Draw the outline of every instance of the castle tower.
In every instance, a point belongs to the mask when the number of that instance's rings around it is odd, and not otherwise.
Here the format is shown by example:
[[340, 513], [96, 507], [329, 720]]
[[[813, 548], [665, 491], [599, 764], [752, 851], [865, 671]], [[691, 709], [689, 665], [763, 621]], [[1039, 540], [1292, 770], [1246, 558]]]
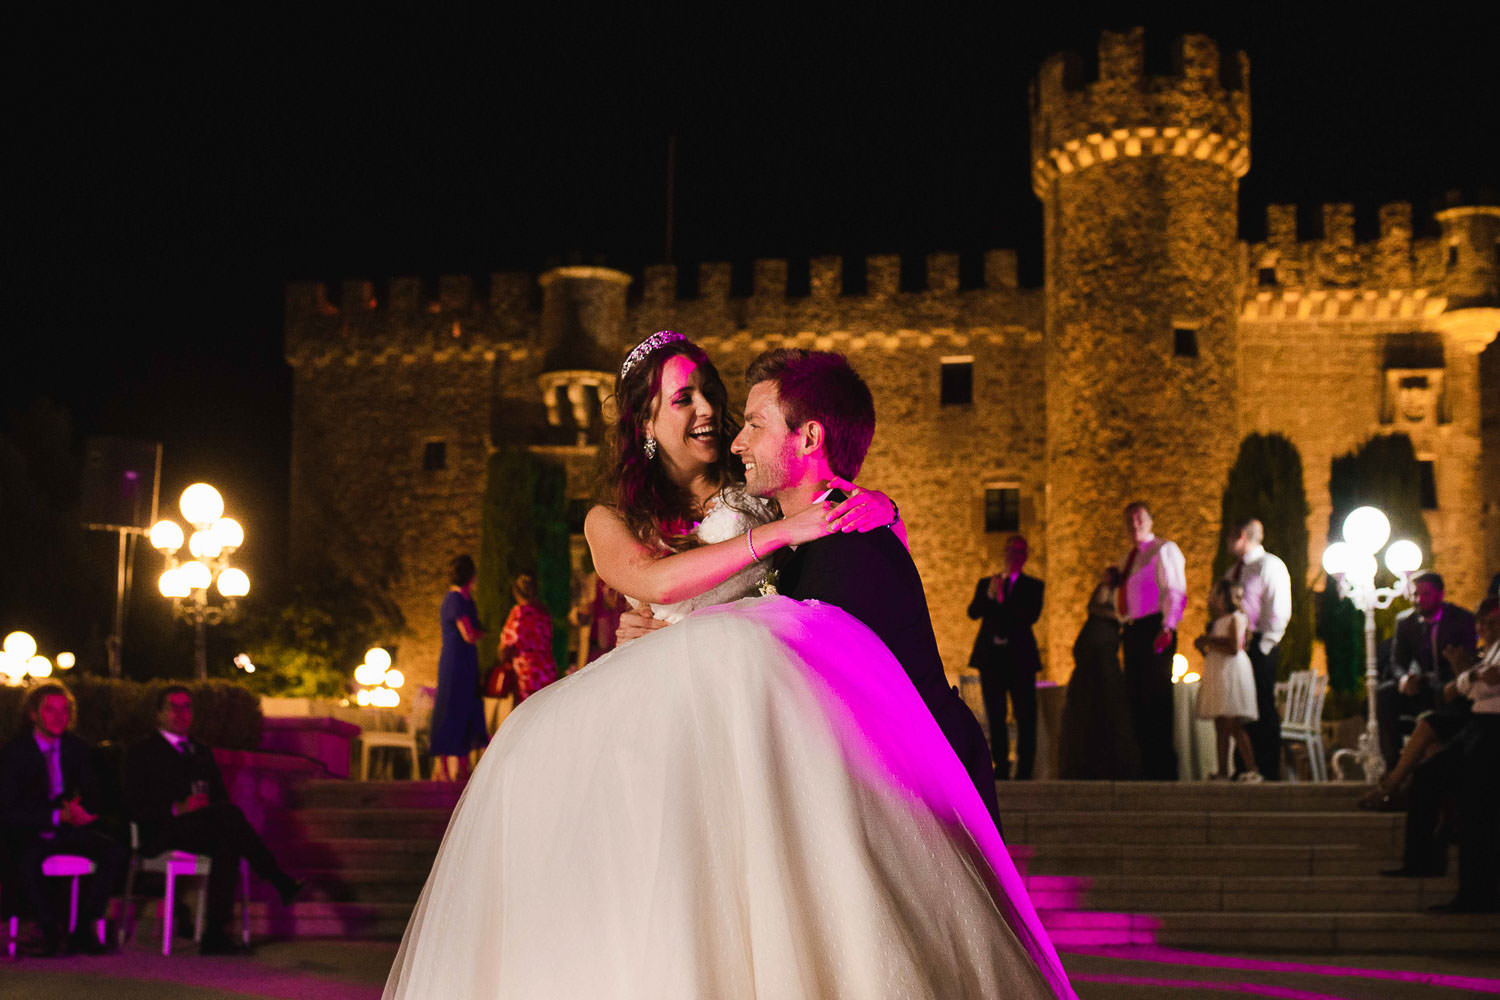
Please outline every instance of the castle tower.
[[1128, 547], [1121, 514], [1124, 504], [1139, 498], [1151, 505], [1159, 533], [1178, 542], [1187, 557], [1189, 598], [1178, 648], [1191, 654], [1190, 639], [1203, 628], [1205, 596], [1218, 539], [1221, 490], [1237, 449], [1239, 252], [1237, 237], [1237, 183], [1249, 167], [1248, 58], [1238, 53], [1221, 66], [1217, 47], [1204, 36], [1188, 36], [1177, 42], [1178, 71], [1172, 76], [1147, 76], [1142, 29], [1102, 36], [1097, 79], [1086, 80], [1076, 57], [1054, 56], [1044, 64], [1032, 92], [1032, 186], [1044, 205], [1047, 470], [1045, 569], [1048, 583], [1048, 631], [1055, 680], [1070, 670], [1066, 655], [1102, 567], [1122, 560]]
[[1483, 511], [1488, 523], [1482, 527], [1491, 544], [1477, 545], [1480, 526], [1467, 520], [1446, 525], [1449, 536], [1465, 540], [1444, 553], [1438, 565], [1455, 600], [1466, 601], [1483, 592], [1493, 565], [1486, 561], [1500, 536], [1500, 513], [1495, 506], [1496, 497], [1487, 488], [1483, 458], [1481, 355], [1500, 332], [1500, 206], [1453, 206], [1436, 214], [1443, 231], [1440, 242], [1444, 275], [1445, 311], [1435, 319], [1444, 339], [1448, 407], [1454, 426], [1449, 427], [1447, 444], [1456, 454], [1437, 471], [1440, 506], [1453, 511]]
[[538, 382], [551, 427], [572, 429], [578, 446], [597, 445], [607, 422], [601, 406], [612, 390], [616, 370], [626, 351], [626, 290], [632, 278], [623, 272], [598, 266], [570, 266], [551, 269], [539, 277], [543, 298], [540, 333], [542, 369]]

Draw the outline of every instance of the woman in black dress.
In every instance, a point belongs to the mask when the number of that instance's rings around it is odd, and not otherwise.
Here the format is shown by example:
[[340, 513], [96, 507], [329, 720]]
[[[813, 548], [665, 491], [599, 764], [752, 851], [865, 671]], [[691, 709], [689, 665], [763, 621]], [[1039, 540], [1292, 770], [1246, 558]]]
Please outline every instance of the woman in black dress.
[[441, 613], [442, 644], [438, 672], [438, 682], [431, 727], [430, 752], [434, 759], [433, 779], [438, 780], [462, 780], [468, 777], [471, 751], [486, 746], [488, 739], [479, 687], [478, 660], [476, 644], [484, 634], [478, 623], [477, 608], [471, 594], [477, 569], [472, 558], [464, 553], [451, 562], [451, 587], [442, 604]]
[[1111, 566], [1092, 593], [1087, 609], [1087, 618], [1073, 646], [1075, 667], [1068, 685], [1061, 730], [1060, 774], [1063, 779], [1086, 780], [1130, 780], [1140, 777], [1139, 749], [1134, 738], [1119, 655], [1119, 627], [1114, 604], [1119, 572]]

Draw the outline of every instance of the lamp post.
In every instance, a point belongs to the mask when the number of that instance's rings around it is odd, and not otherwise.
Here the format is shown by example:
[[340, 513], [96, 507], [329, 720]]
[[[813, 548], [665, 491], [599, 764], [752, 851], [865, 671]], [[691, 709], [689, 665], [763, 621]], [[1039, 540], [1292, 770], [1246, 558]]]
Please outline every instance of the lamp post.
[[[237, 599], [248, 594], [250, 582], [244, 571], [230, 564], [230, 555], [243, 544], [244, 532], [237, 520], [223, 516], [224, 506], [222, 496], [208, 483], [196, 483], [184, 490], [180, 500], [181, 513], [193, 529], [186, 542], [188, 558], [183, 560], [184, 531], [175, 521], [159, 520], [150, 531], [150, 543], [168, 560], [168, 568], [159, 576], [158, 587], [163, 596], [174, 600], [177, 614], [196, 627], [195, 650], [196, 676], [201, 680], [207, 677], [206, 626], [220, 623], [234, 611]], [[216, 587], [222, 599], [220, 604], [209, 604], [209, 588]]]
[[[1364, 628], [1368, 714], [1366, 730], [1360, 737], [1357, 751], [1352, 754], [1361, 766], [1369, 783], [1378, 782], [1386, 768], [1380, 749], [1377, 704], [1378, 677], [1376, 651], [1375, 610], [1387, 608], [1397, 597], [1411, 597], [1411, 576], [1421, 567], [1423, 555], [1416, 543], [1404, 539], [1393, 542], [1385, 549], [1385, 565], [1396, 578], [1392, 587], [1376, 587], [1375, 578], [1378, 567], [1376, 555], [1389, 539], [1390, 525], [1385, 513], [1372, 506], [1362, 506], [1350, 512], [1343, 524], [1343, 541], [1331, 543], [1325, 550], [1322, 560], [1323, 569], [1337, 582], [1339, 597], [1350, 599], [1364, 615]], [[1351, 751], [1343, 750], [1335, 755], [1336, 760]]]

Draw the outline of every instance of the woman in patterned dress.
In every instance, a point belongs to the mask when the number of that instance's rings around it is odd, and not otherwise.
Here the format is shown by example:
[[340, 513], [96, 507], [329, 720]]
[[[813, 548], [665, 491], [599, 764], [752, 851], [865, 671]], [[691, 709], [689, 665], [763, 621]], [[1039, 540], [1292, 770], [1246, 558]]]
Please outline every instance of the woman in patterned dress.
[[540, 600], [536, 580], [532, 575], [523, 573], [516, 578], [512, 591], [515, 602], [505, 622], [501, 637], [500, 660], [509, 663], [517, 678], [517, 704], [557, 679], [557, 671], [552, 648], [552, 626], [550, 614]]

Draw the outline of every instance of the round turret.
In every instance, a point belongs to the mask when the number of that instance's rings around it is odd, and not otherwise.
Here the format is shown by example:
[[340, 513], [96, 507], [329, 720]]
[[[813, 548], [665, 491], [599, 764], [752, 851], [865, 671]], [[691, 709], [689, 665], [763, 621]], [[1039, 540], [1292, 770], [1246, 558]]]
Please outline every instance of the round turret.
[[547, 409], [549, 425], [573, 431], [577, 445], [598, 443], [608, 418], [602, 406], [612, 390], [616, 369], [630, 345], [626, 343], [626, 293], [631, 277], [623, 272], [599, 266], [566, 266], [552, 269], [538, 277], [543, 291], [540, 342], [544, 362], [537, 382]]
[[1032, 93], [1033, 187], [1044, 205], [1048, 493], [1046, 503], [1049, 637], [1056, 673], [1066, 673], [1065, 654], [1101, 567], [1123, 560], [1127, 547], [1121, 508], [1136, 498], [1150, 504], [1160, 534], [1179, 542], [1188, 560], [1189, 600], [1181, 647], [1202, 628], [1204, 596], [1217, 543], [1221, 491], [1238, 444], [1238, 303], [1237, 182], [1249, 167], [1248, 59], [1240, 53], [1222, 66], [1214, 43], [1198, 35], [1178, 41], [1178, 73], [1154, 77], [1146, 73], [1143, 30], [1102, 35], [1097, 80], [1084, 80], [1078, 59], [1058, 55], [1045, 62]]

